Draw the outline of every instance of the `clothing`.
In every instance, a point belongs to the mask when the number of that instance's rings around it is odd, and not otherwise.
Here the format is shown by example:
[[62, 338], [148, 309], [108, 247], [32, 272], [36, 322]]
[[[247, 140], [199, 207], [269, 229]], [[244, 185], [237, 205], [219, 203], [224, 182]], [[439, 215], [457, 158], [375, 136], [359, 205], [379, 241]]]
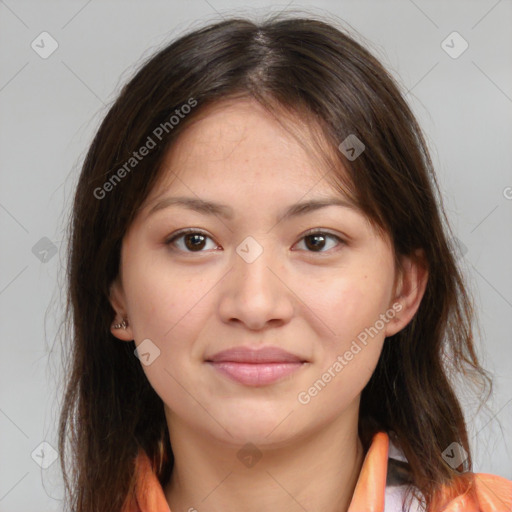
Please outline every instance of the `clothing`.
[[[400, 512], [402, 508], [402, 497], [407, 485], [389, 485], [389, 475], [390, 459], [405, 460], [390, 441], [386, 432], [378, 432], [374, 436], [370, 447], [365, 457], [348, 512]], [[459, 485], [455, 484], [449, 488], [444, 486], [440, 494], [440, 505], [436, 510], [444, 512], [512, 512], [512, 482], [502, 477], [483, 473], [472, 474], [464, 473], [461, 479], [474, 478], [474, 494], [458, 492]], [[166, 500], [162, 487], [151, 467], [150, 461], [145, 451], [140, 451], [136, 460], [137, 484], [135, 495], [126, 504], [122, 512], [171, 512]], [[419, 503], [416, 501], [411, 504], [410, 512], [417, 511]]]

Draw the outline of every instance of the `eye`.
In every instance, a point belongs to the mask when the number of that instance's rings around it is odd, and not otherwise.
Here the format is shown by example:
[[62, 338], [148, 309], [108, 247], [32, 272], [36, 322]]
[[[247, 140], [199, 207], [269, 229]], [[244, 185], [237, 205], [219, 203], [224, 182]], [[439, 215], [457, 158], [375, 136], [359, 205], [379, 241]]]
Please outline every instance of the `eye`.
[[[172, 235], [165, 242], [166, 245], [172, 245], [184, 252], [203, 252], [208, 239], [213, 241], [212, 238], [202, 231], [192, 228], [188, 228]], [[304, 241], [308, 252], [328, 252], [329, 248], [325, 249], [328, 244], [326, 240], [332, 239], [339, 244], [344, 244], [344, 242], [339, 236], [320, 230], [307, 232], [301, 239], [300, 242]], [[219, 246], [214, 244], [212, 248], [214, 249]]]
[[339, 236], [320, 230], [312, 231], [305, 234], [300, 241], [305, 241], [305, 244], [308, 250], [313, 249], [308, 252], [328, 252], [328, 250], [322, 250], [328, 245], [325, 241], [329, 239], [337, 241], [339, 244], [343, 244], [344, 242]]
[[[184, 252], [203, 252], [207, 239], [213, 240], [210, 237], [200, 230], [189, 228], [190, 229], [183, 230], [173, 235], [165, 241], [165, 245], [174, 245]], [[184, 242], [184, 246], [177, 241], [182, 242], [182, 238]], [[215, 244], [213, 248], [217, 247]]]

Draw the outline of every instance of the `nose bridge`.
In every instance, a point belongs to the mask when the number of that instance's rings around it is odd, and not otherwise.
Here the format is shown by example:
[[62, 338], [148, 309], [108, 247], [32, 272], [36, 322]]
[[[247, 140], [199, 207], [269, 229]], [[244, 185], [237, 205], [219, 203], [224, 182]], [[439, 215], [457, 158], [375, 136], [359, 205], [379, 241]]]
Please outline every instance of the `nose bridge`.
[[236, 255], [234, 255], [234, 269], [237, 289], [245, 294], [264, 294], [268, 300], [275, 285], [276, 278], [269, 268], [275, 267], [275, 251], [272, 246], [271, 241], [271, 237], [259, 237], [259, 240], [251, 236], [247, 236], [236, 248]]
[[236, 254], [233, 254], [233, 267], [223, 289], [220, 312], [225, 320], [238, 319], [252, 328], [260, 328], [268, 321], [277, 319], [286, 320], [294, 312], [287, 288], [276, 275], [276, 269], [280, 267], [277, 252], [272, 246], [271, 237], [262, 237], [259, 241], [252, 237], [247, 237], [236, 248]]

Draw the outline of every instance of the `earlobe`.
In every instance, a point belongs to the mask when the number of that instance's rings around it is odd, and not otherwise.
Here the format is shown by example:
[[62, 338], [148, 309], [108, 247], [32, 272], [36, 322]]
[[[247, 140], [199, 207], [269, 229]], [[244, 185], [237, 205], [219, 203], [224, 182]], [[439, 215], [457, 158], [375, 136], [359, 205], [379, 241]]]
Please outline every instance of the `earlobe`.
[[112, 334], [117, 338], [123, 341], [133, 341], [133, 335], [127, 318], [122, 318], [120, 322], [114, 321], [111, 325], [110, 329]]
[[396, 312], [394, 319], [386, 325], [386, 337], [391, 336], [395, 334], [407, 326], [417, 312], [423, 298], [428, 280], [428, 267], [423, 250], [417, 249], [413, 255], [401, 257], [401, 264], [400, 275], [398, 276], [394, 299], [390, 305]]
[[128, 319], [125, 304], [125, 298], [120, 281], [116, 278], [110, 287], [110, 292], [109, 299], [113, 309], [116, 311], [116, 316], [112, 321], [110, 329], [112, 334], [117, 338], [124, 341], [133, 341], [133, 332]]

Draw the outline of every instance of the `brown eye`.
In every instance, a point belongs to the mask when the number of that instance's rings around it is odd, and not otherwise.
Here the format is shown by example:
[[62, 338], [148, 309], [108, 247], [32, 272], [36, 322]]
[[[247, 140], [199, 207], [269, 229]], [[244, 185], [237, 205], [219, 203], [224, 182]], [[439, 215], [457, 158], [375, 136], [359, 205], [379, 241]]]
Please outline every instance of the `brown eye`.
[[[166, 245], [172, 245], [184, 252], [203, 252], [203, 250], [207, 244], [208, 239], [213, 240], [204, 233], [200, 231], [190, 229], [188, 230], [179, 232], [165, 242]], [[213, 248], [217, 247], [215, 243]]]
[[[306, 247], [309, 252], [327, 252], [334, 246], [329, 247], [328, 239], [335, 240], [339, 245], [344, 243], [342, 239], [335, 235], [325, 232], [319, 231], [306, 234], [300, 241], [304, 240]], [[326, 246], [328, 250], [324, 250]]]
[[205, 236], [201, 234], [192, 234], [190, 235], [186, 235], [184, 236], [185, 244], [186, 247], [191, 250], [200, 250], [204, 248], [205, 242]]

